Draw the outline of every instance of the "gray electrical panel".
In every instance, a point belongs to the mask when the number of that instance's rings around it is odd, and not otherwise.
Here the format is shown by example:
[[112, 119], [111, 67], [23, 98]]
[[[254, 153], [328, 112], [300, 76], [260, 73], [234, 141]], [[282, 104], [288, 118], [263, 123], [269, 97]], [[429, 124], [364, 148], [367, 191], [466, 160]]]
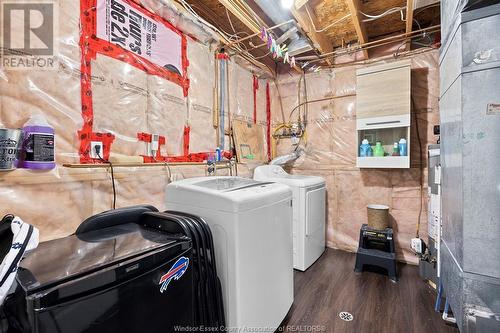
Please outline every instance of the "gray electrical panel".
[[440, 56], [441, 91], [440, 96], [441, 129], [442, 199], [441, 279], [447, 297], [462, 332], [485, 332], [500, 331], [500, 4], [480, 7], [484, 2], [446, 0], [442, 2], [443, 43]]

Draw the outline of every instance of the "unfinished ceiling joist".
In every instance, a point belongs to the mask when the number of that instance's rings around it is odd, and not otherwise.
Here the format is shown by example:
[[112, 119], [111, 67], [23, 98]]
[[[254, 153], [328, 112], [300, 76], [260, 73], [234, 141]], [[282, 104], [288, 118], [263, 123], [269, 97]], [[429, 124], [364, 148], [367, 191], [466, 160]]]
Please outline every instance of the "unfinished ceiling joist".
[[[241, 7], [241, 3], [236, 0], [219, 0], [219, 2], [241, 22], [251, 31], [256, 35], [260, 32], [261, 27], [264, 26], [264, 23], [260, 21], [256, 21], [254, 18], [258, 16], [249, 8], [246, 5], [245, 8]], [[243, 50], [237, 48], [233, 50], [235, 50], [237, 54], [241, 56], [250, 63], [263, 70], [270, 73], [272, 76], [276, 75], [274, 69], [266, 65], [252, 57], [252, 56]], [[227, 39], [224, 42], [225, 45], [231, 48], [235, 47], [235, 42]]]
[[[349, 8], [356, 33], [358, 37], [359, 44], [364, 44], [368, 42], [368, 38], [365, 26], [358, 14], [360, 9], [359, 0], [345, 0]], [[365, 59], [369, 59], [368, 51], [366, 50], [362, 50]]]
[[295, 7], [297, 10], [301, 8], [308, 3], [309, 0], [296, 0], [295, 3]]
[[[414, 0], [407, 0], [406, 15], [406, 32], [407, 34], [412, 32], [413, 18], [413, 12], [414, 4]], [[411, 40], [407, 42], [406, 46], [406, 50], [409, 50], [411, 45]]]
[[[331, 52], [333, 51], [333, 45], [328, 39], [325, 34], [316, 32], [315, 25], [319, 27], [319, 22], [314, 12], [311, 8], [307, 8], [311, 15], [311, 19], [316, 22], [311, 22], [308, 15], [304, 10], [305, 7], [310, 5], [306, 3], [302, 6], [302, 10], [297, 8], [297, 4], [291, 8], [291, 12], [293, 16], [296, 20], [301, 28], [307, 35], [314, 45], [314, 48], [318, 50], [321, 54]], [[327, 62], [330, 66], [333, 63], [328, 58]]]
[[220, 3], [226, 8], [244, 24], [245, 24], [245, 26], [249, 28], [252, 32], [257, 33], [260, 31], [261, 27], [259, 26], [259, 22], [257, 22], [240, 7], [232, 1], [230, 0], [219, 0]]
[[[250, 35], [244, 38], [237, 40], [236, 42], [241, 42], [250, 39], [259, 35], [263, 27], [271, 30], [289, 23], [294, 21], [288, 21], [279, 23], [273, 27], [269, 28], [259, 16], [249, 7], [245, 4], [237, 0], [219, 0], [219, 2], [231, 12], [239, 20], [249, 29], [254, 32], [254, 35]], [[302, 70], [297, 66], [293, 66], [293, 69], [302, 74]], [[226, 45], [230, 46], [234, 45], [236, 41], [234, 41]], [[271, 69], [270, 69], [273, 73], [275, 72]]]

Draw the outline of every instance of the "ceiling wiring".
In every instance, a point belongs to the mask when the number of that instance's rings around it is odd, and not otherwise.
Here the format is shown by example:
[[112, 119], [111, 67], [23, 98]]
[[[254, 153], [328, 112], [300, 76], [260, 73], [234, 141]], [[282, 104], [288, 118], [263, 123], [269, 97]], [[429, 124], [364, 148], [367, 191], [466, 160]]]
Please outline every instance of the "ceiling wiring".
[[[227, 32], [222, 29], [215, 27], [215, 26], [204, 19], [193, 9], [191, 5], [184, 0], [174, 0], [183, 6], [186, 10], [198, 19], [202, 23], [221, 35], [226, 41], [230, 42], [234, 42], [235, 38], [239, 39], [240, 38], [239, 34], [248, 34], [245, 32], [236, 32], [228, 14], [229, 21], [230, 19], [231, 27], [233, 28], [234, 34], [227, 33]], [[237, 42], [233, 44], [238, 44]]]
[[395, 58], [398, 58], [401, 50], [404, 46], [405, 48], [408, 42], [405, 39], [402, 44], [398, 46], [398, 47], [395, 52], [394, 55]]
[[380, 14], [376, 15], [370, 15], [365, 13], [361, 11], [358, 12], [369, 19], [366, 19], [362, 21], [364, 22], [368, 22], [376, 20], [392, 14], [395, 13], [399, 12], [401, 16], [401, 21], [405, 21], [403, 11], [408, 7], [404, 6], [402, 7], [397, 7], [391, 8]]
[[266, 57], [272, 54], [271, 53], [270, 51], [265, 54], [261, 56], [255, 57], [256, 60], [258, 60]]
[[229, 22], [234, 34], [236, 34], [236, 31], [233, 24], [229, 14], [229, 12], [227, 8], [225, 8], [226, 15], [228, 19]]
[[183, 0], [174, 0], [178, 3], [187, 11], [200, 21], [203, 24], [207, 26], [224, 37], [227, 38], [228, 34], [220, 29], [216, 27], [204, 19], [194, 10], [190, 4]]
[[193, 9], [191, 5], [184, 0], [174, 0], [179, 4], [189, 13], [199, 20], [200, 23], [206, 26], [221, 36], [225, 43], [227, 47], [232, 49], [239, 55], [251, 63], [263, 69], [264, 68], [274, 75], [272, 69], [267, 65], [258, 61], [248, 50], [246, 46], [241, 46], [242, 44], [237, 40], [241, 37], [238, 35], [247, 32], [243, 32], [232, 34], [230, 34], [223, 30], [216, 27], [204, 19]]
[[[238, 31], [236, 23], [232, 17], [229, 8], [224, 8], [228, 22], [227, 27], [233, 33], [229, 33], [202, 18], [186, 0], [173, 0], [178, 3], [187, 11], [197, 18], [203, 24], [221, 36], [224, 42], [225, 46], [222, 45], [218, 48], [226, 48], [226, 50], [231, 50], [230, 54], [241, 56], [255, 65], [276, 74], [265, 62], [260, 62], [261, 60], [271, 56], [271, 52], [266, 51], [255, 55], [249, 52], [267, 45], [264, 43], [256, 42], [258, 37], [258, 33], [252, 34], [245, 31]], [[424, 29], [421, 28], [421, 24], [415, 18], [413, 20], [420, 30], [409, 33], [392, 36], [387, 39], [383, 39], [358, 45], [350, 46], [330, 52], [321, 54], [315, 56], [295, 57], [300, 68], [303, 61], [308, 61], [309, 66], [312, 66], [327, 59], [333, 59], [343, 55], [347, 55], [356, 52], [393, 43], [400, 43], [413, 39], [420, 39], [421, 43], [417, 40], [417, 44], [423, 46], [430, 46], [433, 42], [428, 35], [434, 33], [436, 26]], [[389, 8], [380, 14], [370, 14], [360, 11], [358, 12], [365, 18], [361, 22], [370, 22], [400, 12], [401, 22], [406, 20], [404, 11], [407, 9], [407, 6]], [[312, 28], [317, 33], [325, 32], [335, 26], [341, 24], [353, 16], [350, 14], [345, 15], [323, 27], [317, 27], [310, 8], [305, 5], [305, 11]], [[251, 18], [253, 23], [259, 25], [264, 24], [260, 18], [254, 16], [256, 15], [246, 3], [240, 0], [228, 0], [231, 6], [240, 9], [245, 17]], [[419, 11], [439, 5], [440, 4], [435, 4], [419, 9]], [[277, 27], [281, 26], [290, 22], [295, 22], [294, 19], [277, 25]], [[273, 28], [267, 28], [268, 33], [274, 36]], [[427, 43], [422, 41], [423, 38], [427, 38]], [[209, 20], [211, 16], [204, 15]], [[400, 48], [395, 53], [399, 54]]]
[[328, 58], [334, 58], [338, 57], [342, 55], [351, 54], [360, 50], [368, 49], [402, 41], [405, 40], [409, 40], [422, 37], [426, 34], [433, 33], [439, 31], [441, 25], [435, 25], [428, 28], [413, 31], [408, 33], [404, 33], [397, 35], [392, 36], [382, 39], [362, 44], [356, 45], [346, 49], [336, 50], [331, 52], [325, 53], [318, 57], [316, 56], [307, 56], [296, 59], [302, 61], [306, 60], [311, 63], [315, 63], [323, 61]]
[[349, 62], [333, 65], [328, 68], [339, 68], [351, 66], [356, 65], [365, 65], [372, 64], [378, 62], [382, 60], [395, 59], [402, 59], [431, 51], [436, 49], [432, 47], [423, 47], [418, 49], [409, 51], [405, 51], [398, 54], [389, 54], [385, 56], [377, 58], [365, 60]]

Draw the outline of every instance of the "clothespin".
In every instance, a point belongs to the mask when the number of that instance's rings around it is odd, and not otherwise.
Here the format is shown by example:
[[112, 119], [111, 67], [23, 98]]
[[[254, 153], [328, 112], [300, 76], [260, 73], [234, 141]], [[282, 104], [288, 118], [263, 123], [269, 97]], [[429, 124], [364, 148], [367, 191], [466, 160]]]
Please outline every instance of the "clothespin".
[[272, 37], [272, 36], [267, 33], [267, 45], [268, 49], [270, 49], [272, 53], [272, 49], [273, 41], [274, 41]]
[[293, 67], [295, 67], [296, 63], [295, 57], [292, 57], [290, 62], [290, 66]]
[[281, 50], [282, 52], [286, 52], [288, 49], [287, 45], [285, 44], [283, 44]]
[[309, 62], [305, 62], [301, 67], [303, 70], [309, 63]]
[[284, 64], [285, 64], [290, 62], [289, 53], [287, 52], [285, 52], [284, 60]]
[[315, 72], [319, 72], [321, 70], [321, 66], [319, 66], [313, 71]]
[[314, 71], [316, 68], [316, 66], [314, 65], [310, 68], [309, 69], [310, 71]]
[[266, 41], [267, 37], [267, 32], [265, 27], [263, 27], [261, 31], [261, 39], [262, 41]]

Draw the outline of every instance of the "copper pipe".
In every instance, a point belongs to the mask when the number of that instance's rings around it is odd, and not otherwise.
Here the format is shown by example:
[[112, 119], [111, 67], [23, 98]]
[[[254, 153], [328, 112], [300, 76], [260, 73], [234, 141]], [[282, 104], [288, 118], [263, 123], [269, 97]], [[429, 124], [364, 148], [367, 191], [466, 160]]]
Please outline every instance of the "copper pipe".
[[[384, 43], [378, 43], [375, 45], [369, 45], [365, 47], [363, 47], [354, 51], [364, 50], [365, 50], [382, 46], [389, 44], [406, 41], [413, 38], [420, 37], [420, 35], [415, 35], [417, 36], [407, 37], [401, 37], [398, 39], [382, 42]], [[346, 52], [339, 53], [334, 55], [333, 58], [353, 52], [353, 51], [344, 51]], [[317, 59], [310, 62], [316, 62], [324, 60], [325, 59]], [[436, 31], [432, 31], [430, 32], [434, 32]]]
[[[320, 55], [317, 60], [316, 58], [310, 62], [315, 62], [329, 58], [332, 56], [342, 55], [369, 48], [368, 46], [375, 45], [371, 47], [376, 47], [382, 45], [388, 44], [389, 43], [381, 44], [381, 42], [396, 42], [400, 40], [405, 37], [410, 39], [412, 38], [419, 37], [422, 33], [426, 32], [428, 33], [435, 32], [440, 29], [440, 25], [435, 25], [430, 27], [417, 30], [408, 33], [404, 33], [388, 37], [378, 40], [361, 44], [351, 47], [347, 49], [339, 50], [334, 51]], [[296, 60], [310, 60], [307, 58], [299, 58]], [[417, 34], [419, 36], [411, 36]]]
[[[365, 60], [345, 62], [324, 67], [327, 68], [339, 68], [351, 66], [360, 64], [363, 65], [370, 64], [378, 62], [382, 60], [390, 59], [394, 59], [394, 54], [389, 54], [387, 55], [375, 58]], [[427, 52], [428, 52], [436, 49], [428, 47], [430, 48], [422, 48], [410, 51], [404, 51], [398, 54], [398, 59]]]

